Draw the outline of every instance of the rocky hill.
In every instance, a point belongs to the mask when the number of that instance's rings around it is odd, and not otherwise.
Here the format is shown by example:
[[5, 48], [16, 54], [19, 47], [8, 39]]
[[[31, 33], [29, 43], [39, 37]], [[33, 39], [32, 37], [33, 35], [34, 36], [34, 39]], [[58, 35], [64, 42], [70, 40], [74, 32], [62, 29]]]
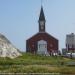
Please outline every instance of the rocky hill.
[[12, 59], [17, 57], [21, 55], [20, 51], [7, 39], [4, 35], [0, 34], [0, 57], [8, 57]]

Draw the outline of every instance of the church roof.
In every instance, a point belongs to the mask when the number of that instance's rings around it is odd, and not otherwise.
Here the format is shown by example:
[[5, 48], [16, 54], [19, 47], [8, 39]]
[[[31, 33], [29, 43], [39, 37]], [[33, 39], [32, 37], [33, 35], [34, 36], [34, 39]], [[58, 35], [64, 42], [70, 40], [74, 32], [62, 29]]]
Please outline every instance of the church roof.
[[45, 17], [43, 9], [43, 7], [41, 7], [40, 16], [39, 17], [39, 21], [40, 21], [44, 20], [45, 22]]
[[50, 39], [51, 41], [51, 38], [57, 40], [57, 41], [59, 40], [46, 32], [44, 33], [38, 33], [34, 35], [30, 38], [28, 40], [34, 39], [34, 41], [37, 36], [38, 39], [36, 40], [40, 39], [41, 36], [43, 40], [44, 39]]

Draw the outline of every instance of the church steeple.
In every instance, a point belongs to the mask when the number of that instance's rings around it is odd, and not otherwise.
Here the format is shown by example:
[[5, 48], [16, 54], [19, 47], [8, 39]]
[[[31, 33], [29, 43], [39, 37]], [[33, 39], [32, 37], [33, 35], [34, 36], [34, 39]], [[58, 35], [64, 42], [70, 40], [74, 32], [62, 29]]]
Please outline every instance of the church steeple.
[[39, 21], [45, 21], [44, 10], [43, 12], [43, 7], [41, 6], [40, 16], [39, 17]]
[[39, 19], [39, 32], [45, 32], [45, 17], [42, 5], [41, 8]]

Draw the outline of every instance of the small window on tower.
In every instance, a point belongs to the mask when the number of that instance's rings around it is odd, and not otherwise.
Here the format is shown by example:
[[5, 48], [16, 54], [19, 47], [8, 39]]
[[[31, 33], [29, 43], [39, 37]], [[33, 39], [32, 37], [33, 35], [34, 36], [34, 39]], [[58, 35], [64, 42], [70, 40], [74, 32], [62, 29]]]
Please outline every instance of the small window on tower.
[[42, 27], [41, 25], [41, 29], [44, 29], [43, 25]]
[[44, 21], [40, 21], [40, 25], [44, 26], [42, 25], [44, 25]]

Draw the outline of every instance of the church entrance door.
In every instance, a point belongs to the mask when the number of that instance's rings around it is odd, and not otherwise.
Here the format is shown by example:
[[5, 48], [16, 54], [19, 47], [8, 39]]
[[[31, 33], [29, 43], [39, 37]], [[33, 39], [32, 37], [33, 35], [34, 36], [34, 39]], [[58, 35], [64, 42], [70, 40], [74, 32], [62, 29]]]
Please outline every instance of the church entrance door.
[[37, 53], [39, 54], [43, 54], [44, 56], [47, 52], [47, 42], [43, 40], [39, 40], [41, 41], [38, 41], [38, 52]]

